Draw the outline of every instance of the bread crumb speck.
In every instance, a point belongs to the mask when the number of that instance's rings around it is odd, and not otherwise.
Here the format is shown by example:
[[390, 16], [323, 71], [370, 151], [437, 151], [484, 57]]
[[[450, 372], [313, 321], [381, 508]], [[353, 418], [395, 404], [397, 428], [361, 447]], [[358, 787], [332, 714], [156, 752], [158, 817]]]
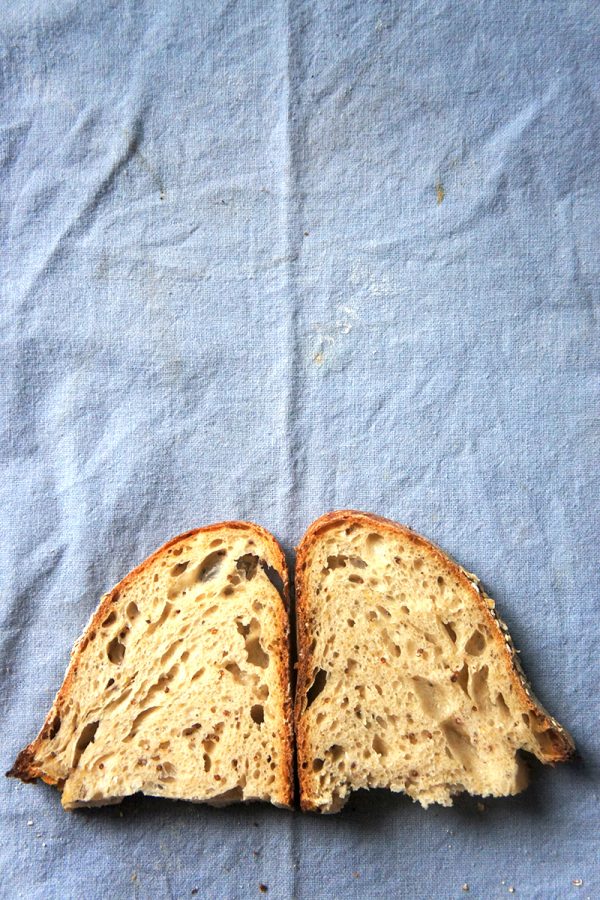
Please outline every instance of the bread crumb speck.
[[508, 889], [508, 892], [512, 894], [515, 893], [515, 889], [514, 886], [510, 886]]
[[572, 884], [577, 887], [579, 887], [583, 886], [583, 880], [579, 878], [572, 880]]
[[464, 892], [468, 892], [469, 890], [469, 886], [466, 882], [462, 885], [462, 889]]
[[352, 872], [352, 877], [356, 879], [359, 878], [360, 878], [360, 872], [356, 871]]
[[33, 820], [28, 820], [26, 824], [28, 825], [26, 826], [33, 826], [34, 823]]
[[137, 872], [133, 871], [135, 872], [132, 872], [130, 880], [132, 881], [130, 882], [136, 882], [138, 877]]
[[267, 885], [263, 883], [259, 883], [259, 889], [261, 893], [267, 893], [268, 891], [268, 887]]

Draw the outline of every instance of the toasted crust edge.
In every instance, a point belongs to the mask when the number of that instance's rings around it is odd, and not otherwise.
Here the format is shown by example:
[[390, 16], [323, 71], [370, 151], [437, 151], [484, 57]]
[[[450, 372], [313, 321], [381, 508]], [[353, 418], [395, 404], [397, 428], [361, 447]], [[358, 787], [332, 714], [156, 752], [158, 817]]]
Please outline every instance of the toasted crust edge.
[[294, 725], [296, 737], [296, 750], [301, 810], [318, 812], [319, 808], [312, 800], [312, 780], [309, 768], [303, 769], [302, 762], [307, 761], [308, 729], [302, 719], [302, 702], [308, 688], [312, 665], [312, 657], [309, 651], [310, 641], [310, 621], [308, 616], [306, 582], [305, 574], [310, 555], [320, 537], [329, 529], [341, 525], [366, 524], [376, 526], [379, 530], [392, 535], [400, 534], [451, 568], [452, 572], [472, 594], [489, 623], [491, 634], [506, 659], [513, 684], [522, 701], [544, 730], [551, 729], [552, 751], [544, 757], [544, 763], [553, 764], [567, 761], [575, 754], [575, 744], [570, 734], [544, 708], [534, 695], [520, 662], [517, 651], [505, 625], [496, 612], [495, 602], [482, 590], [478, 577], [468, 572], [438, 546], [406, 526], [380, 516], [355, 510], [340, 510], [324, 514], [309, 525], [297, 548], [295, 583], [297, 659], [297, 676], [294, 706]]
[[100, 600], [83, 633], [74, 644], [64, 678], [39, 733], [34, 740], [19, 752], [13, 765], [6, 775], [30, 784], [39, 778], [62, 789], [62, 785], [46, 777], [35, 763], [36, 753], [42, 741], [48, 737], [57, 708], [69, 692], [78, 667], [79, 659], [88, 642], [88, 634], [100, 625], [109, 610], [113, 598], [163, 554], [176, 544], [193, 536], [226, 528], [252, 531], [271, 545], [283, 587], [283, 594], [280, 619], [280, 633], [282, 650], [285, 657], [278, 660], [278, 676], [285, 701], [283, 722], [280, 733], [280, 740], [284, 748], [280, 789], [277, 798], [271, 801], [285, 807], [294, 807], [294, 766], [293, 713], [290, 686], [291, 661], [290, 656], [289, 613], [289, 574], [283, 550], [273, 535], [266, 529], [254, 523], [234, 519], [189, 530], [170, 539], [132, 570]]

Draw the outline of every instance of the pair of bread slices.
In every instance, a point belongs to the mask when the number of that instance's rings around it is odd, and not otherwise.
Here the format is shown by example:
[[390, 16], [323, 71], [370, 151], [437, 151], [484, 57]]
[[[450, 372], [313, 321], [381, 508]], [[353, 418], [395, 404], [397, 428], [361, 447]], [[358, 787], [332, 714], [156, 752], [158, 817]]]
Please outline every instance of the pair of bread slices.
[[353, 789], [387, 787], [422, 803], [451, 805], [453, 796], [463, 791], [482, 796], [512, 795], [526, 787], [528, 770], [522, 750], [547, 764], [567, 760], [574, 750], [572, 738], [533, 698], [506, 628], [479, 582], [423, 537], [388, 520], [351, 510], [326, 515], [311, 525], [298, 548], [296, 572], [297, 683], [293, 716], [289, 643], [288, 572], [284, 556], [274, 537], [260, 526], [241, 522], [221, 523], [183, 534], [163, 546], [104, 597], [75, 648], [64, 680], [38, 737], [19, 754], [10, 774], [28, 782], [39, 778], [60, 788], [65, 809], [115, 803], [135, 793], [222, 805], [236, 801], [266, 800], [283, 807], [294, 805], [294, 732], [301, 808], [331, 813], [341, 809]]

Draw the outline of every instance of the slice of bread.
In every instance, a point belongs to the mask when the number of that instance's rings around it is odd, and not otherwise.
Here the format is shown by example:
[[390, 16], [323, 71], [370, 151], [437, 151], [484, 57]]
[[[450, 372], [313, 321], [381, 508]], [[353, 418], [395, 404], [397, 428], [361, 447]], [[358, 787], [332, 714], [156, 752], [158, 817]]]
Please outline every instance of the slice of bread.
[[296, 584], [297, 632], [299, 660], [295, 712], [301, 805], [304, 810], [338, 812], [353, 789], [384, 787], [407, 794], [425, 807], [433, 803], [451, 805], [453, 796], [463, 791], [482, 796], [514, 795], [526, 786], [529, 772], [519, 751], [525, 751], [547, 764], [566, 760], [575, 749], [571, 737], [534, 699], [505, 626], [497, 617], [493, 601], [485, 594], [475, 576], [466, 572], [435, 546], [407, 528], [381, 518], [352, 511], [341, 511], [324, 516], [311, 525], [298, 548]]
[[288, 640], [288, 576], [284, 555], [269, 532], [251, 523], [229, 522], [188, 532], [168, 542], [103, 597], [86, 630], [74, 647], [65, 678], [38, 737], [19, 754], [10, 775], [29, 781], [39, 778], [61, 789], [65, 809], [116, 803], [135, 792], [220, 805], [236, 801], [265, 800], [284, 807], [293, 804], [293, 749]]

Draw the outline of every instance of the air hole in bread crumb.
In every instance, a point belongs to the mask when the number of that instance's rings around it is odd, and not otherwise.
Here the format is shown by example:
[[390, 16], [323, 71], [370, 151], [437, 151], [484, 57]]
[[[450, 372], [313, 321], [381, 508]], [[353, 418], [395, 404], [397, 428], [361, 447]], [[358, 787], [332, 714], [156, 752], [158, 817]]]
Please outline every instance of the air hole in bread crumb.
[[137, 605], [133, 600], [126, 606], [126, 614], [130, 621], [134, 621], [138, 617], [140, 613]]
[[340, 568], [345, 568], [348, 557], [340, 554], [341, 555], [332, 555], [327, 557], [327, 563], [326, 570], [334, 570]]
[[321, 694], [325, 687], [327, 682], [328, 674], [325, 670], [319, 668], [315, 673], [311, 686], [307, 692], [307, 700], [306, 709], [308, 710], [320, 694]]
[[124, 644], [120, 642], [118, 637], [116, 637], [111, 640], [107, 646], [107, 655], [110, 662], [117, 665], [122, 664], [125, 654], [126, 649]]
[[204, 771], [207, 772], [211, 769], [211, 758], [214, 751], [216, 745], [215, 741], [210, 739], [206, 739], [202, 741], [202, 745], [204, 750], [203, 760], [204, 758]]
[[190, 680], [192, 682], [196, 680], [201, 677], [204, 673], [205, 672], [205, 668], [200, 668], [199, 670], [194, 673]]
[[375, 735], [372, 742], [372, 746], [376, 753], [380, 756], [386, 756], [388, 752], [388, 746], [380, 735]]
[[257, 555], [248, 553], [240, 557], [236, 562], [236, 569], [243, 574], [246, 580], [252, 580], [256, 573], [258, 567], [259, 559]]
[[226, 554], [226, 550], [216, 550], [208, 555], [198, 567], [196, 571], [196, 581], [204, 583], [215, 578], [219, 572], [223, 563], [223, 560]]
[[151, 635], [159, 628], [163, 625], [169, 616], [172, 609], [172, 604], [167, 601], [164, 605], [160, 617], [156, 621], [150, 624], [146, 631], [146, 635]]
[[256, 724], [261, 725], [264, 721], [264, 708], [261, 704], [256, 704], [251, 707], [250, 714], [252, 719]]
[[352, 628], [355, 626], [355, 620], [353, 619], [348, 619], [347, 622], [348, 626]]
[[171, 568], [171, 576], [177, 577], [184, 573], [188, 567], [190, 562], [191, 561], [187, 560], [176, 564]]
[[423, 559], [419, 557], [418, 557], [413, 560], [413, 567], [415, 570], [419, 570], [422, 568], [423, 564]]
[[469, 670], [467, 663], [465, 662], [462, 667], [458, 672], [453, 673], [451, 677], [451, 681], [457, 683], [465, 694], [465, 695], [469, 696], [468, 690]]
[[368, 565], [366, 561], [361, 558], [357, 556], [348, 556], [349, 561], [354, 567], [362, 569], [367, 568]]
[[484, 665], [472, 675], [471, 684], [471, 692], [473, 699], [481, 711], [486, 711], [490, 703], [490, 698], [488, 684], [488, 666]]
[[556, 752], [555, 740], [557, 735], [555, 730], [550, 728], [546, 730], [536, 732], [535, 735], [538, 745], [544, 754], [550, 755]]
[[220, 593], [224, 596], [230, 596], [234, 594], [235, 588], [230, 584], [223, 588], [222, 592]]
[[409, 607], [405, 605], [401, 605], [400, 610], [403, 614], [403, 615], [407, 616], [411, 613]]
[[471, 655], [476, 656], [481, 654], [485, 648], [486, 644], [486, 639], [480, 630], [475, 630], [465, 646], [465, 652]]
[[182, 736], [188, 736], [192, 735], [195, 731], [199, 730], [202, 724], [197, 722], [187, 727], [182, 730]]
[[99, 724], [99, 720], [85, 725], [76, 743], [75, 748], [72, 765], [73, 769], [77, 768], [81, 757], [87, 748], [94, 740]]
[[105, 628], [109, 626], [115, 622], [117, 618], [116, 612], [113, 610], [105, 619], [102, 623], [102, 627]]
[[113, 684], [114, 686], [115, 680], [114, 678], [110, 678], [107, 683], [105, 689], [109, 689]]
[[210, 548], [211, 547], [217, 547], [223, 544], [223, 540], [221, 539], [216, 539], [209, 543]]
[[382, 535], [375, 533], [368, 534], [365, 542], [368, 549], [372, 549], [377, 548], [383, 543], [383, 539]]
[[453, 626], [455, 624], [453, 623], [441, 621], [441, 624], [445, 630], [450, 639], [454, 643], [456, 643], [457, 637], [456, 631]]
[[243, 683], [244, 679], [243, 674], [238, 664], [234, 662], [231, 662], [225, 665], [225, 670], [231, 674], [235, 682], [239, 683]]
[[49, 727], [47, 732], [46, 737], [50, 740], [54, 739], [60, 730], [61, 724], [61, 719], [60, 715], [55, 715]]
[[359, 576], [355, 574], [351, 574], [348, 579], [349, 582], [355, 584], [363, 584], [364, 580]]
[[324, 760], [319, 758], [315, 758], [312, 764], [312, 768], [314, 772], [318, 772], [321, 771], [324, 765]]
[[142, 724], [160, 708], [160, 706], [152, 706], [141, 711], [134, 719], [129, 733], [123, 740], [127, 742], [133, 739], [138, 732]]
[[248, 625], [244, 625], [240, 618], [235, 620], [238, 631], [244, 638], [247, 657], [250, 664], [263, 668], [267, 668], [269, 661], [269, 655], [263, 648], [260, 641], [260, 622], [253, 617]]
[[326, 754], [331, 757], [331, 761], [334, 763], [341, 759], [345, 753], [345, 749], [342, 745], [334, 744], [326, 752]]
[[416, 695], [422, 708], [424, 713], [428, 716], [434, 718], [436, 717], [440, 698], [436, 689], [432, 683], [421, 677], [417, 676], [412, 678]]
[[448, 720], [441, 725], [444, 736], [451, 754], [464, 768], [468, 769], [473, 765], [474, 759], [474, 749], [467, 734], [453, 721]]
[[526, 713], [522, 713], [522, 719], [525, 724], [529, 727], [530, 725], [530, 719], [528, 714]]
[[260, 699], [264, 700], [268, 699], [269, 695], [269, 687], [265, 684], [261, 684], [258, 689], [258, 695]]
[[505, 699], [502, 693], [498, 691], [496, 698], [496, 704], [502, 716], [507, 719], [511, 717], [509, 708], [506, 703]]

